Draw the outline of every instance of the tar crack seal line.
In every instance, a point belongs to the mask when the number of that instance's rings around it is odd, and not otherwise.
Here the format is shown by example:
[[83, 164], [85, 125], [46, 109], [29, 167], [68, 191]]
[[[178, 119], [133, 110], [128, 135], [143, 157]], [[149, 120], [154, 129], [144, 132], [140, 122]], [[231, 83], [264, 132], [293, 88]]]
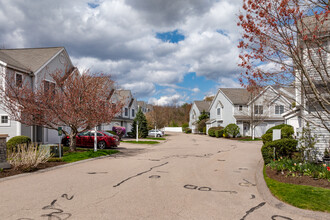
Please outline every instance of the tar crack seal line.
[[288, 220], [294, 220], [292, 219], [291, 218], [279, 215], [274, 215], [270, 218], [273, 220], [276, 220], [277, 218], [277, 217]]
[[246, 214], [239, 220], [245, 220], [246, 217], [251, 213], [255, 211], [255, 210], [260, 208], [266, 204], [266, 202], [264, 202], [260, 203], [260, 204], [256, 206], [251, 208], [250, 210], [246, 211]]
[[146, 173], [151, 171], [152, 169], [163, 166], [169, 163], [170, 162], [165, 162], [167, 163], [164, 163], [160, 165], [155, 166], [150, 168], [149, 170], [145, 171], [142, 172], [128, 178], [124, 180], [113, 186], [113, 187], [117, 187], [124, 183], [125, 182], [131, 179]]
[[235, 191], [224, 191], [216, 190], [212, 190], [212, 188], [208, 187], [200, 187], [193, 185], [188, 184], [184, 186], [184, 188], [194, 190], [198, 189], [200, 191], [208, 191], [219, 192], [223, 192], [233, 194], [237, 194], [237, 192]]

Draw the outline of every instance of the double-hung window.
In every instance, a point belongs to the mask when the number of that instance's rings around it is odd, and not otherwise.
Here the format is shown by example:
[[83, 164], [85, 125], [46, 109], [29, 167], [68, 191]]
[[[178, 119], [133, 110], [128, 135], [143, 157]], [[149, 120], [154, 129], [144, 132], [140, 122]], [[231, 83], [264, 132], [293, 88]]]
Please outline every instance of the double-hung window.
[[220, 116], [221, 114], [221, 108], [219, 106], [217, 109], [217, 115]]
[[275, 114], [277, 115], [285, 113], [284, 112], [284, 106], [282, 105], [276, 105], [275, 108]]
[[10, 121], [8, 115], [1, 115], [0, 118], [0, 126], [9, 126], [10, 125]]
[[55, 95], [55, 83], [45, 80], [44, 83], [44, 92], [45, 94], [52, 93], [50, 94]]
[[263, 106], [261, 105], [255, 105], [254, 108], [254, 112], [255, 114], [259, 114], [259, 115], [263, 114]]
[[23, 82], [23, 75], [19, 73], [15, 73], [15, 81], [16, 87], [21, 88], [22, 88]]

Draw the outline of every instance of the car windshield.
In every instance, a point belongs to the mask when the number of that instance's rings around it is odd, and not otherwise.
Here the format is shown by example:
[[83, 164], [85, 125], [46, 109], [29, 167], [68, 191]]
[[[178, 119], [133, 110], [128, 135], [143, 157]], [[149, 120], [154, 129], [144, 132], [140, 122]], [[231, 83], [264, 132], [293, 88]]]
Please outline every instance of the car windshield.
[[108, 136], [116, 136], [108, 132], [104, 131], [103, 132], [104, 134]]

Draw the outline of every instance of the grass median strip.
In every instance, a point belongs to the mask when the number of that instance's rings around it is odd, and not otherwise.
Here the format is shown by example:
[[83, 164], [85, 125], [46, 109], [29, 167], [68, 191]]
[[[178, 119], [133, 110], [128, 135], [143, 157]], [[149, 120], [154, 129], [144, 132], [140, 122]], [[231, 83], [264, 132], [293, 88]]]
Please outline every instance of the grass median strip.
[[266, 173], [264, 167], [264, 177], [268, 187], [273, 195], [282, 201], [283, 201], [299, 208], [313, 210], [317, 211], [330, 212], [330, 190], [328, 189], [316, 187], [309, 186], [299, 185], [284, 183], [279, 182], [268, 177]]
[[139, 142], [133, 141], [122, 141], [120, 142], [126, 143], [141, 144], [157, 144], [161, 142], [155, 141], [137, 141]]
[[148, 137], [144, 139], [158, 140], [166, 140], [166, 138], [158, 137]]
[[51, 158], [50, 157], [49, 162], [59, 162], [61, 161], [69, 163], [87, 159], [114, 154], [119, 152], [118, 150], [112, 149], [99, 150], [99, 148], [95, 153], [93, 149], [87, 148], [79, 148], [75, 149], [78, 151], [74, 152], [69, 152], [69, 148], [68, 147], [64, 147], [64, 154], [62, 158]]

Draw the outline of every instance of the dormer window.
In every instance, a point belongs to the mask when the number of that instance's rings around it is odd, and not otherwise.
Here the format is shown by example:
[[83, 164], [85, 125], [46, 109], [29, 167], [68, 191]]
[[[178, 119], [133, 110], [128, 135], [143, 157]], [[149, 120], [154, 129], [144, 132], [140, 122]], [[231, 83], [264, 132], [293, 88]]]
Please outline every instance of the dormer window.
[[125, 108], [125, 116], [128, 116], [128, 108]]
[[217, 115], [220, 116], [221, 114], [221, 108], [219, 106], [217, 109]]
[[132, 117], [135, 117], [135, 111], [136, 110], [132, 109]]
[[238, 108], [240, 112], [241, 111], [243, 110], [243, 106], [241, 105], [240, 104]]

